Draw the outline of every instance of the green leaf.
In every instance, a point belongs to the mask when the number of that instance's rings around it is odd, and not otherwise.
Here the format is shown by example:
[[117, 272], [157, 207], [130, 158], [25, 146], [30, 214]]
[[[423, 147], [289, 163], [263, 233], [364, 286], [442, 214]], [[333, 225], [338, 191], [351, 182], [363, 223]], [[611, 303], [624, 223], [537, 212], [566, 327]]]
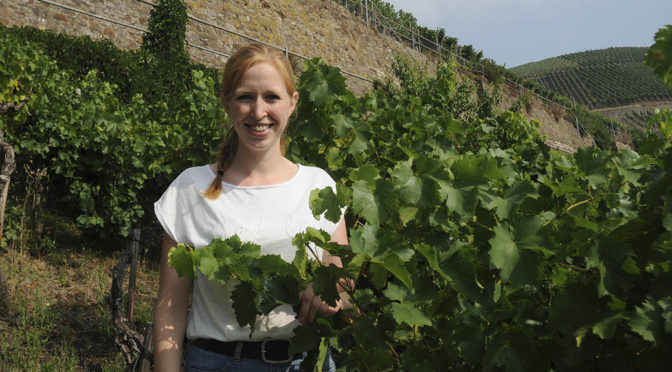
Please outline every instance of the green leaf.
[[299, 301], [301, 287], [299, 281], [294, 277], [288, 276], [272, 277], [266, 284], [266, 293], [272, 298], [283, 303], [294, 305], [298, 305]]
[[[319, 58], [315, 58], [306, 62], [307, 66], [306, 71], [309, 74], [301, 79], [304, 83], [305, 89], [309, 91], [309, 98], [317, 107], [324, 107], [329, 105], [341, 95], [344, 95], [347, 91], [345, 84], [345, 79], [337, 69], [324, 64]], [[307, 67], [311, 65], [315, 68]]]
[[593, 325], [592, 329], [594, 334], [595, 334], [604, 340], [612, 338], [615, 332], [616, 328], [623, 319], [625, 319], [625, 316], [619, 312], [620, 313], [611, 314], [607, 316]]
[[533, 199], [537, 199], [539, 196], [533, 184], [528, 180], [521, 180], [509, 188], [504, 194], [501, 203], [497, 205], [497, 217], [502, 220], [511, 218], [513, 213], [523, 201], [529, 198]]
[[366, 164], [362, 166], [352, 170], [349, 176], [352, 181], [359, 181], [361, 180], [366, 182], [370, 188], [375, 188], [376, 180], [380, 178], [379, 170], [374, 166], [370, 164]]
[[395, 276], [398, 279], [409, 289], [411, 288], [411, 276], [404, 263], [398, 255], [392, 253], [387, 255], [386, 255], [382, 263], [382, 266]]
[[414, 244], [414, 249], [420, 252], [427, 260], [431, 268], [441, 275], [442, 277], [447, 278], [447, 275], [443, 271], [439, 265], [438, 256], [437, 252], [436, 247], [431, 246], [424, 244]]
[[402, 223], [402, 224], [406, 225], [413, 220], [414, 220], [419, 210], [418, 208], [414, 207], [410, 207], [406, 206], [399, 209], [399, 216]]
[[364, 180], [360, 180], [353, 183], [353, 211], [363, 217], [369, 223], [377, 225], [382, 221], [391, 216], [398, 214], [399, 204], [391, 184], [386, 180], [382, 179], [378, 179], [375, 184], [375, 191], [371, 189], [368, 183]]
[[395, 187], [399, 190], [399, 194], [402, 201], [412, 204], [417, 203], [420, 199], [423, 189], [423, 181], [418, 177], [414, 175], [412, 168], [412, 161], [410, 160], [397, 165], [394, 170], [394, 181]]
[[419, 326], [417, 327], [427, 326], [431, 326], [432, 324], [431, 320], [420, 310], [409, 303], [391, 303], [391, 309], [393, 317], [398, 324], [404, 323], [412, 327]]
[[376, 235], [379, 228], [370, 224], [366, 224], [350, 231], [350, 247], [354, 253], [364, 255], [370, 258], [375, 256], [378, 249], [378, 242]]
[[241, 327], [248, 325], [254, 330], [256, 316], [261, 314], [256, 305], [258, 295], [251, 284], [246, 282], [239, 282], [231, 293], [232, 306], [235, 312], [237, 321]]
[[667, 25], [664, 27], [659, 29], [656, 33], [654, 38], [655, 42], [647, 51], [645, 55], [645, 63], [654, 69], [655, 73], [672, 89], [672, 25]]
[[321, 341], [321, 337], [316, 326], [312, 325], [301, 325], [293, 329], [294, 335], [291, 340], [290, 344], [289, 353], [291, 355], [304, 352], [312, 349], [317, 348]]
[[326, 188], [312, 190], [309, 197], [309, 204], [315, 218], [319, 219], [322, 213], [325, 213], [325, 217], [330, 221], [336, 223], [340, 221], [342, 213], [341, 206], [337, 197], [334, 193], [332, 187], [324, 187]]
[[641, 306], [637, 306], [628, 323], [629, 327], [635, 332], [641, 336], [644, 340], [654, 342], [656, 341], [657, 327], [658, 322], [656, 309], [654, 305], [651, 301], [647, 300]]
[[601, 150], [596, 147], [586, 147], [584, 148], [580, 148], [574, 155], [578, 168], [582, 170], [585, 174], [589, 184], [594, 190], [609, 180], [608, 179], [608, 171], [611, 157], [609, 152]]
[[315, 271], [312, 283], [315, 294], [319, 296], [329, 305], [333, 307], [336, 306], [336, 303], [340, 298], [337, 284], [341, 278], [345, 278], [345, 273], [343, 269], [331, 264], [328, 266], [320, 266]]
[[512, 235], [504, 226], [499, 225], [494, 227], [495, 236], [489, 240], [491, 247], [489, 254], [492, 265], [500, 270], [500, 275], [504, 281], [508, 281], [514, 269], [520, 260], [520, 256]]
[[168, 254], [168, 262], [171, 267], [175, 269], [180, 277], [187, 277], [192, 278], [195, 276], [194, 263], [191, 248], [184, 244], [179, 244], [175, 247], [171, 248]]
[[330, 118], [332, 120], [336, 135], [339, 137], [344, 137], [348, 135], [350, 129], [354, 129], [353, 123], [347, 118], [343, 115], [339, 113], [340, 114], [332, 114]]
[[452, 169], [454, 176], [454, 181], [458, 188], [473, 186], [485, 186], [491, 181], [503, 179], [504, 176], [494, 158], [470, 155], [466, 155], [454, 162]]

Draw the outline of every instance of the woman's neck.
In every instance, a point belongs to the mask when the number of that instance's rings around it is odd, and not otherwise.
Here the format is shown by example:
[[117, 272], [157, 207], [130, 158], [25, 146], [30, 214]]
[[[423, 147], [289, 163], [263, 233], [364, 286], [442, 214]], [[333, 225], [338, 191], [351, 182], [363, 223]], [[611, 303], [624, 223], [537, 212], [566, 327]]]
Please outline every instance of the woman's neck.
[[223, 179], [225, 182], [241, 186], [259, 186], [277, 184], [285, 182], [293, 178], [298, 170], [298, 166], [287, 159], [279, 153], [247, 154], [240, 148], [228, 169], [224, 172]]

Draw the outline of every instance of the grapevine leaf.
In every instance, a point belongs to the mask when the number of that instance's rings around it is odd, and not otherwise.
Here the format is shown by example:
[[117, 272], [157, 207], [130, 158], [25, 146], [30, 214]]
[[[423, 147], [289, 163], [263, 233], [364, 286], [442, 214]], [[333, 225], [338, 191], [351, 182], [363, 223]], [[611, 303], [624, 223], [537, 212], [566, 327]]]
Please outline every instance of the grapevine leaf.
[[296, 271], [293, 265], [283, 260], [280, 255], [262, 255], [256, 263], [256, 268], [258, 268], [264, 276], [277, 275], [292, 275], [296, 273]]
[[194, 267], [194, 263], [191, 249], [187, 246], [183, 244], [179, 244], [175, 247], [171, 248], [168, 255], [168, 261], [170, 266], [175, 269], [180, 277], [186, 277], [193, 278], [195, 274]]
[[350, 240], [350, 245], [353, 252], [355, 253], [364, 255], [368, 257], [375, 257], [378, 247], [378, 242], [376, 236], [378, 228], [370, 224], [365, 224], [365, 225], [350, 231], [351, 235]]
[[403, 286], [399, 285], [395, 283], [388, 283], [387, 288], [383, 292], [386, 298], [392, 301], [399, 302], [403, 302], [407, 300], [410, 294], [409, 289]]
[[399, 192], [401, 199], [405, 202], [413, 204], [417, 203], [420, 199], [423, 189], [423, 183], [422, 179], [414, 175], [412, 168], [412, 161], [410, 160], [398, 164], [394, 170], [394, 183]]
[[296, 278], [289, 276], [281, 276], [270, 279], [266, 284], [266, 293], [272, 298], [277, 301], [288, 304], [295, 305], [299, 303], [300, 286], [299, 282]]
[[377, 168], [371, 164], [367, 164], [355, 169], [351, 172], [349, 176], [352, 181], [357, 181], [361, 180], [366, 181], [370, 188], [374, 188], [376, 180], [380, 178], [379, 172]]
[[368, 133], [371, 129], [364, 123], [359, 123], [355, 128], [353, 139], [348, 149], [348, 153], [352, 154], [356, 154], [364, 152], [368, 149], [369, 144], [368, 137]]
[[437, 251], [435, 247], [424, 244], [417, 244], [413, 247], [418, 251], [427, 259], [429, 264], [431, 268], [441, 275], [442, 277], [447, 278], [446, 274], [443, 271], [439, 265]]
[[668, 230], [668, 231], [672, 231], [672, 193], [670, 193], [667, 197], [665, 203], [662, 222], [664, 228]]
[[340, 298], [337, 284], [341, 278], [346, 277], [343, 269], [331, 264], [328, 266], [320, 266], [315, 270], [312, 285], [312, 287], [316, 295], [320, 296], [328, 305], [334, 307]]
[[256, 316], [262, 314], [257, 308], [257, 300], [258, 294], [250, 283], [244, 282], [239, 282], [231, 293], [232, 306], [235, 312], [237, 321], [241, 327], [248, 325], [254, 329], [256, 318]]
[[369, 269], [370, 279], [373, 285], [378, 289], [383, 288], [386, 284], [388, 280], [390, 273], [383, 265], [375, 262], [372, 262]]
[[391, 306], [392, 314], [395, 320], [399, 324], [405, 323], [412, 327], [419, 326], [417, 327], [427, 326], [431, 326], [432, 324], [431, 320], [419, 309], [415, 307], [409, 303], [392, 303]]
[[660, 326], [658, 316], [655, 305], [650, 300], [646, 300], [641, 306], [637, 306], [628, 323], [629, 327], [647, 341], [655, 342], [658, 334], [658, 329]]
[[312, 349], [318, 347], [321, 340], [321, 337], [316, 326], [310, 325], [300, 325], [293, 330], [294, 335], [291, 340], [289, 350], [289, 354], [291, 355], [304, 352]]
[[504, 193], [502, 201], [497, 207], [497, 217], [502, 220], [511, 218], [514, 211], [523, 201], [529, 198], [535, 199], [539, 197], [539, 196], [533, 184], [528, 180], [521, 180], [512, 186]]
[[587, 268], [598, 268], [600, 275], [600, 279], [598, 287], [598, 292], [600, 296], [605, 296], [609, 294], [613, 294], [618, 296], [627, 293], [634, 285], [633, 281], [634, 277], [626, 273], [623, 269], [626, 259], [634, 254], [631, 248], [625, 244], [612, 238], [608, 238], [599, 242], [597, 246], [592, 247], [590, 253], [586, 258]]
[[376, 185], [375, 194], [375, 200], [378, 205], [378, 213], [382, 222], [393, 216], [399, 214], [399, 201], [393, 185], [386, 179], [377, 179], [375, 185]]
[[293, 243], [296, 248], [295, 256], [292, 263], [298, 272], [301, 278], [305, 280], [307, 277], [306, 270], [307, 272], [308, 260], [307, 249], [301, 238], [302, 234], [298, 234], [293, 240]]
[[478, 301], [482, 301], [482, 291], [478, 284], [476, 276], [476, 268], [478, 263], [474, 262], [473, 258], [469, 253], [466, 246], [458, 242], [447, 252], [440, 253], [440, 264], [446, 274], [451, 280], [453, 287], [466, 297]]
[[471, 155], [465, 155], [454, 163], [452, 169], [456, 185], [460, 188], [471, 186], [485, 186], [491, 181], [500, 180], [505, 178], [494, 158]]
[[358, 306], [363, 309], [367, 309], [371, 305], [377, 304], [378, 300], [371, 289], [365, 288], [367, 289], [359, 289], [354, 292], [353, 297], [354, 302]]
[[418, 208], [414, 207], [410, 207], [406, 206], [408, 207], [403, 207], [399, 209], [399, 216], [402, 223], [402, 224], [406, 225], [413, 220], [414, 220], [419, 210]]
[[313, 214], [316, 219], [320, 219], [320, 217], [324, 212], [326, 218], [330, 221], [336, 223], [340, 221], [342, 213], [341, 207], [339, 204], [337, 196], [334, 193], [332, 187], [324, 187], [326, 188], [312, 190], [309, 197], [309, 204]]
[[345, 83], [345, 78], [340, 74], [339, 70], [328, 66], [318, 58], [314, 58], [306, 64], [308, 65], [312, 64], [315, 68], [307, 68], [305, 72], [309, 75], [302, 79], [305, 83], [305, 88], [310, 92], [308, 97], [317, 107], [324, 107], [329, 105], [340, 95], [346, 94], [347, 90]]
[[356, 213], [361, 215], [367, 222], [378, 225], [381, 219], [375, 196], [369, 188], [365, 181], [360, 180], [353, 183], [353, 211]]
[[491, 259], [490, 261], [494, 267], [500, 269], [500, 275], [504, 281], [508, 281], [514, 269], [520, 260], [520, 256], [512, 235], [504, 226], [499, 225], [494, 227], [495, 236], [489, 240], [491, 247], [489, 254]]
[[672, 89], [672, 25], [667, 25], [664, 27], [659, 29], [654, 36], [655, 43], [647, 49], [645, 56], [645, 63], [654, 69], [655, 73]]
[[348, 135], [349, 130], [354, 128], [352, 122], [342, 114], [334, 114], [330, 116], [333, 124], [336, 136], [340, 137], [344, 137]]
[[596, 147], [586, 147], [584, 148], [580, 148], [574, 155], [578, 168], [582, 170], [585, 174], [589, 184], [594, 190], [609, 180], [608, 179], [608, 173], [610, 158], [609, 152], [601, 150]]
[[408, 270], [401, 259], [396, 253], [391, 253], [386, 255], [381, 265], [401, 281], [407, 288], [411, 289], [411, 276]]
[[594, 334], [595, 334], [604, 340], [612, 338], [615, 332], [616, 328], [619, 324], [625, 317], [620, 313], [613, 314], [609, 314], [604, 318], [593, 325], [592, 329]]

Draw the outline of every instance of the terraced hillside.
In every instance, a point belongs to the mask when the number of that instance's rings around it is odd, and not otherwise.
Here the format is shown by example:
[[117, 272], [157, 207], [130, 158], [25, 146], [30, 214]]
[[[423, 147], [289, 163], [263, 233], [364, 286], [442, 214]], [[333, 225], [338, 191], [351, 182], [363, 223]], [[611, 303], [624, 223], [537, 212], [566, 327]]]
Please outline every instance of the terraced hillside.
[[564, 55], [518, 66], [510, 69], [514, 73], [533, 80], [551, 90], [568, 97], [592, 109], [631, 125], [643, 125], [652, 110], [658, 107], [672, 107], [672, 94], [664, 83], [653, 73], [652, 69], [642, 63], [646, 47], [620, 47], [599, 50], [594, 50]]

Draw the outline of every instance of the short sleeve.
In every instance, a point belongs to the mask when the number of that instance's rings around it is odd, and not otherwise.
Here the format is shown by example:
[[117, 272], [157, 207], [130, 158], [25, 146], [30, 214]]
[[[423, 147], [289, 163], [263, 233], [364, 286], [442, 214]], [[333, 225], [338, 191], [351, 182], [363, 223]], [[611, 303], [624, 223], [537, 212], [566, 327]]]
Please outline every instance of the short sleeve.
[[200, 190], [206, 189], [212, 177], [208, 178], [207, 168], [197, 167], [185, 170], [170, 184], [161, 197], [154, 205], [154, 209], [156, 217], [166, 233], [174, 240], [179, 243], [185, 243], [194, 245], [190, 238], [195, 230], [194, 222], [200, 220], [200, 216], [195, 215], [201, 208], [198, 206], [205, 202]]

